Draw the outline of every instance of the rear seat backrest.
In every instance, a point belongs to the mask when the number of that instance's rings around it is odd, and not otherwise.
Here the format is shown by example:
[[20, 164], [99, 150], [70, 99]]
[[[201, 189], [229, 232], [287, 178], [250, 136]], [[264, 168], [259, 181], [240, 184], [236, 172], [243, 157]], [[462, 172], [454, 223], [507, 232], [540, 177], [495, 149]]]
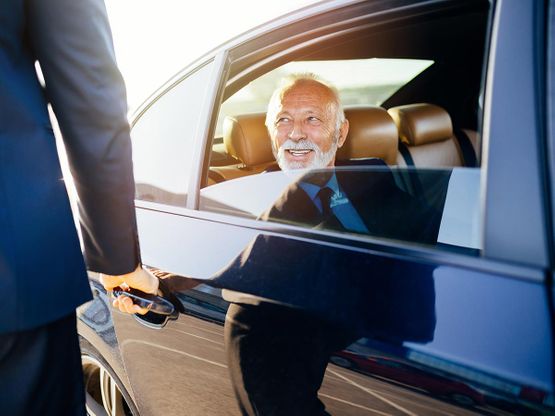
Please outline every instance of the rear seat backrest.
[[274, 161], [270, 139], [264, 122], [265, 118], [265, 113], [258, 113], [225, 118], [223, 127], [224, 133], [224, 142], [227, 152], [248, 167], [252, 167]]
[[[464, 166], [464, 161], [457, 140], [454, 136], [452, 123], [449, 114], [442, 108], [432, 104], [421, 103], [400, 106], [391, 108], [388, 111], [398, 128], [400, 140], [406, 145], [416, 167], [443, 167]], [[399, 153], [398, 159], [403, 158]]]
[[394, 122], [386, 110], [380, 107], [357, 107], [353, 108], [345, 109], [345, 115], [350, 124], [348, 136], [344, 144], [337, 152], [337, 161], [376, 157], [382, 159], [389, 165], [395, 165], [397, 162], [397, 152], [398, 132]]
[[226, 150], [226, 152], [238, 161], [237, 165], [221, 167], [211, 167], [211, 169], [219, 174], [226, 180], [248, 175], [262, 172], [269, 166], [275, 163], [270, 140], [266, 127], [264, 123], [265, 117], [265, 113], [258, 113], [231, 117], [226, 115], [223, 126], [223, 139]]

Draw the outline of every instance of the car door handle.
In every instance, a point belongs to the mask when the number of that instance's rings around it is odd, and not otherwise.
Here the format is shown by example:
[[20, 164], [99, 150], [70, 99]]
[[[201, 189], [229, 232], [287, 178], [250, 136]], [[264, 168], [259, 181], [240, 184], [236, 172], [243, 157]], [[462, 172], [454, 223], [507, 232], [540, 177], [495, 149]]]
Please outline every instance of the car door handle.
[[131, 288], [128, 290], [124, 290], [118, 287], [113, 289], [112, 293], [115, 298], [121, 295], [129, 297], [133, 302], [136, 305], [142, 308], [148, 309], [149, 312], [161, 315], [175, 315], [176, 313], [174, 305], [166, 299], [160, 296], [146, 293], [136, 289]]

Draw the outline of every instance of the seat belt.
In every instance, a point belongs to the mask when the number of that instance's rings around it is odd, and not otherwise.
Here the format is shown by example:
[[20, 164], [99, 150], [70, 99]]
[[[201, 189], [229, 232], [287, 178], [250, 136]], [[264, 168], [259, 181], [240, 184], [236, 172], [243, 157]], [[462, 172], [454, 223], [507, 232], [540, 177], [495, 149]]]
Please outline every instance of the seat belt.
[[398, 149], [402, 156], [405, 161], [406, 165], [411, 167], [415, 167], [414, 161], [406, 145], [403, 141], [399, 140], [398, 143]]
[[461, 129], [457, 128], [454, 132], [454, 136], [458, 143], [463, 157], [464, 166], [469, 167], [476, 167], [478, 166], [475, 152], [471, 142], [467, 134]]
[[405, 143], [400, 140], [398, 142], [398, 149], [401, 154], [407, 165], [407, 170], [405, 180], [409, 185], [413, 192], [408, 192], [422, 200], [423, 200], [424, 196], [423, 187], [421, 182], [418, 177], [418, 173], [413, 159], [408, 148]]

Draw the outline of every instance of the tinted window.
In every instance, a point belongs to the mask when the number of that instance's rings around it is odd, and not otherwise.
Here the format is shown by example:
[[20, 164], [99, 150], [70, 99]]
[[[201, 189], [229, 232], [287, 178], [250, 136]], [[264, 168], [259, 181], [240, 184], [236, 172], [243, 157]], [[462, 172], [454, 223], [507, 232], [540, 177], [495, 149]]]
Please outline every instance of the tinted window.
[[[338, 167], [327, 171], [300, 171], [293, 175], [280, 172], [267, 172], [219, 183], [201, 190], [201, 208], [255, 219], [346, 233], [362, 234], [447, 248], [460, 248], [469, 253], [475, 253], [481, 248], [480, 185], [480, 170], [467, 168], [414, 170], [406, 168], [383, 166]], [[322, 180], [326, 182], [334, 175], [340, 192], [331, 202], [333, 215], [328, 217], [321, 211], [318, 190]], [[418, 183], [423, 194], [412, 192], [407, 183]]]
[[136, 184], [136, 199], [180, 206], [185, 206], [196, 131], [200, 114], [200, 105], [206, 92], [208, 84], [208, 79], [212, 65], [209, 63], [186, 78], [163, 95], [139, 118], [132, 131], [134, 171]]

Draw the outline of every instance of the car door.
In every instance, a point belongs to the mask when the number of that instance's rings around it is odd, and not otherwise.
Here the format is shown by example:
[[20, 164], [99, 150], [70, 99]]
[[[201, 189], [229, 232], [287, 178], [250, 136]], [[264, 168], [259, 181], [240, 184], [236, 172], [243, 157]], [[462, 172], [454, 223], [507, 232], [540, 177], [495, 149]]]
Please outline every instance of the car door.
[[[138, 220], [143, 263], [184, 278], [183, 288], [176, 292], [182, 314], [162, 328], [153, 329], [137, 319], [113, 312], [119, 346], [141, 414], [239, 414], [229, 376], [223, 326], [229, 302], [248, 302], [259, 299], [314, 314], [342, 329], [354, 330], [358, 338], [332, 355], [319, 395], [332, 415], [501, 413], [540, 414], [553, 411], [553, 357], [551, 309], [548, 281], [552, 266], [548, 249], [551, 239], [546, 226], [552, 220], [546, 204], [542, 124], [542, 92], [537, 83], [537, 70], [542, 67], [544, 32], [538, 32], [543, 9], [541, 2], [506, 2], [492, 4], [483, 107], [482, 167], [411, 172], [413, 176], [439, 184], [443, 196], [440, 222], [444, 225], [450, 213], [470, 217], [459, 209], [465, 202], [478, 211], [470, 220], [472, 242], [455, 251], [423, 242], [311, 227], [299, 221], [280, 222], [262, 221], [230, 208], [234, 196], [254, 204], [266, 199], [270, 202], [298, 178], [275, 172], [225, 182], [204, 187], [218, 102], [241, 77], [239, 68], [264, 67], [266, 56], [246, 53], [274, 36], [293, 50], [310, 28], [321, 30], [308, 37], [315, 44], [336, 31], [331, 26], [354, 29], [368, 23], [390, 23], [398, 18], [438, 12], [454, 2], [417, 5], [407, 2], [357, 3], [347, 7], [331, 7], [325, 14], [318, 8], [265, 32], [231, 49], [222, 49], [214, 59], [172, 83], [134, 124], [134, 142], [158, 140], [155, 145], [135, 145]], [[354, 167], [344, 175], [375, 177], [377, 169]], [[225, 209], [206, 202], [216, 196]], [[512, 29], [521, 27], [517, 40]]]

